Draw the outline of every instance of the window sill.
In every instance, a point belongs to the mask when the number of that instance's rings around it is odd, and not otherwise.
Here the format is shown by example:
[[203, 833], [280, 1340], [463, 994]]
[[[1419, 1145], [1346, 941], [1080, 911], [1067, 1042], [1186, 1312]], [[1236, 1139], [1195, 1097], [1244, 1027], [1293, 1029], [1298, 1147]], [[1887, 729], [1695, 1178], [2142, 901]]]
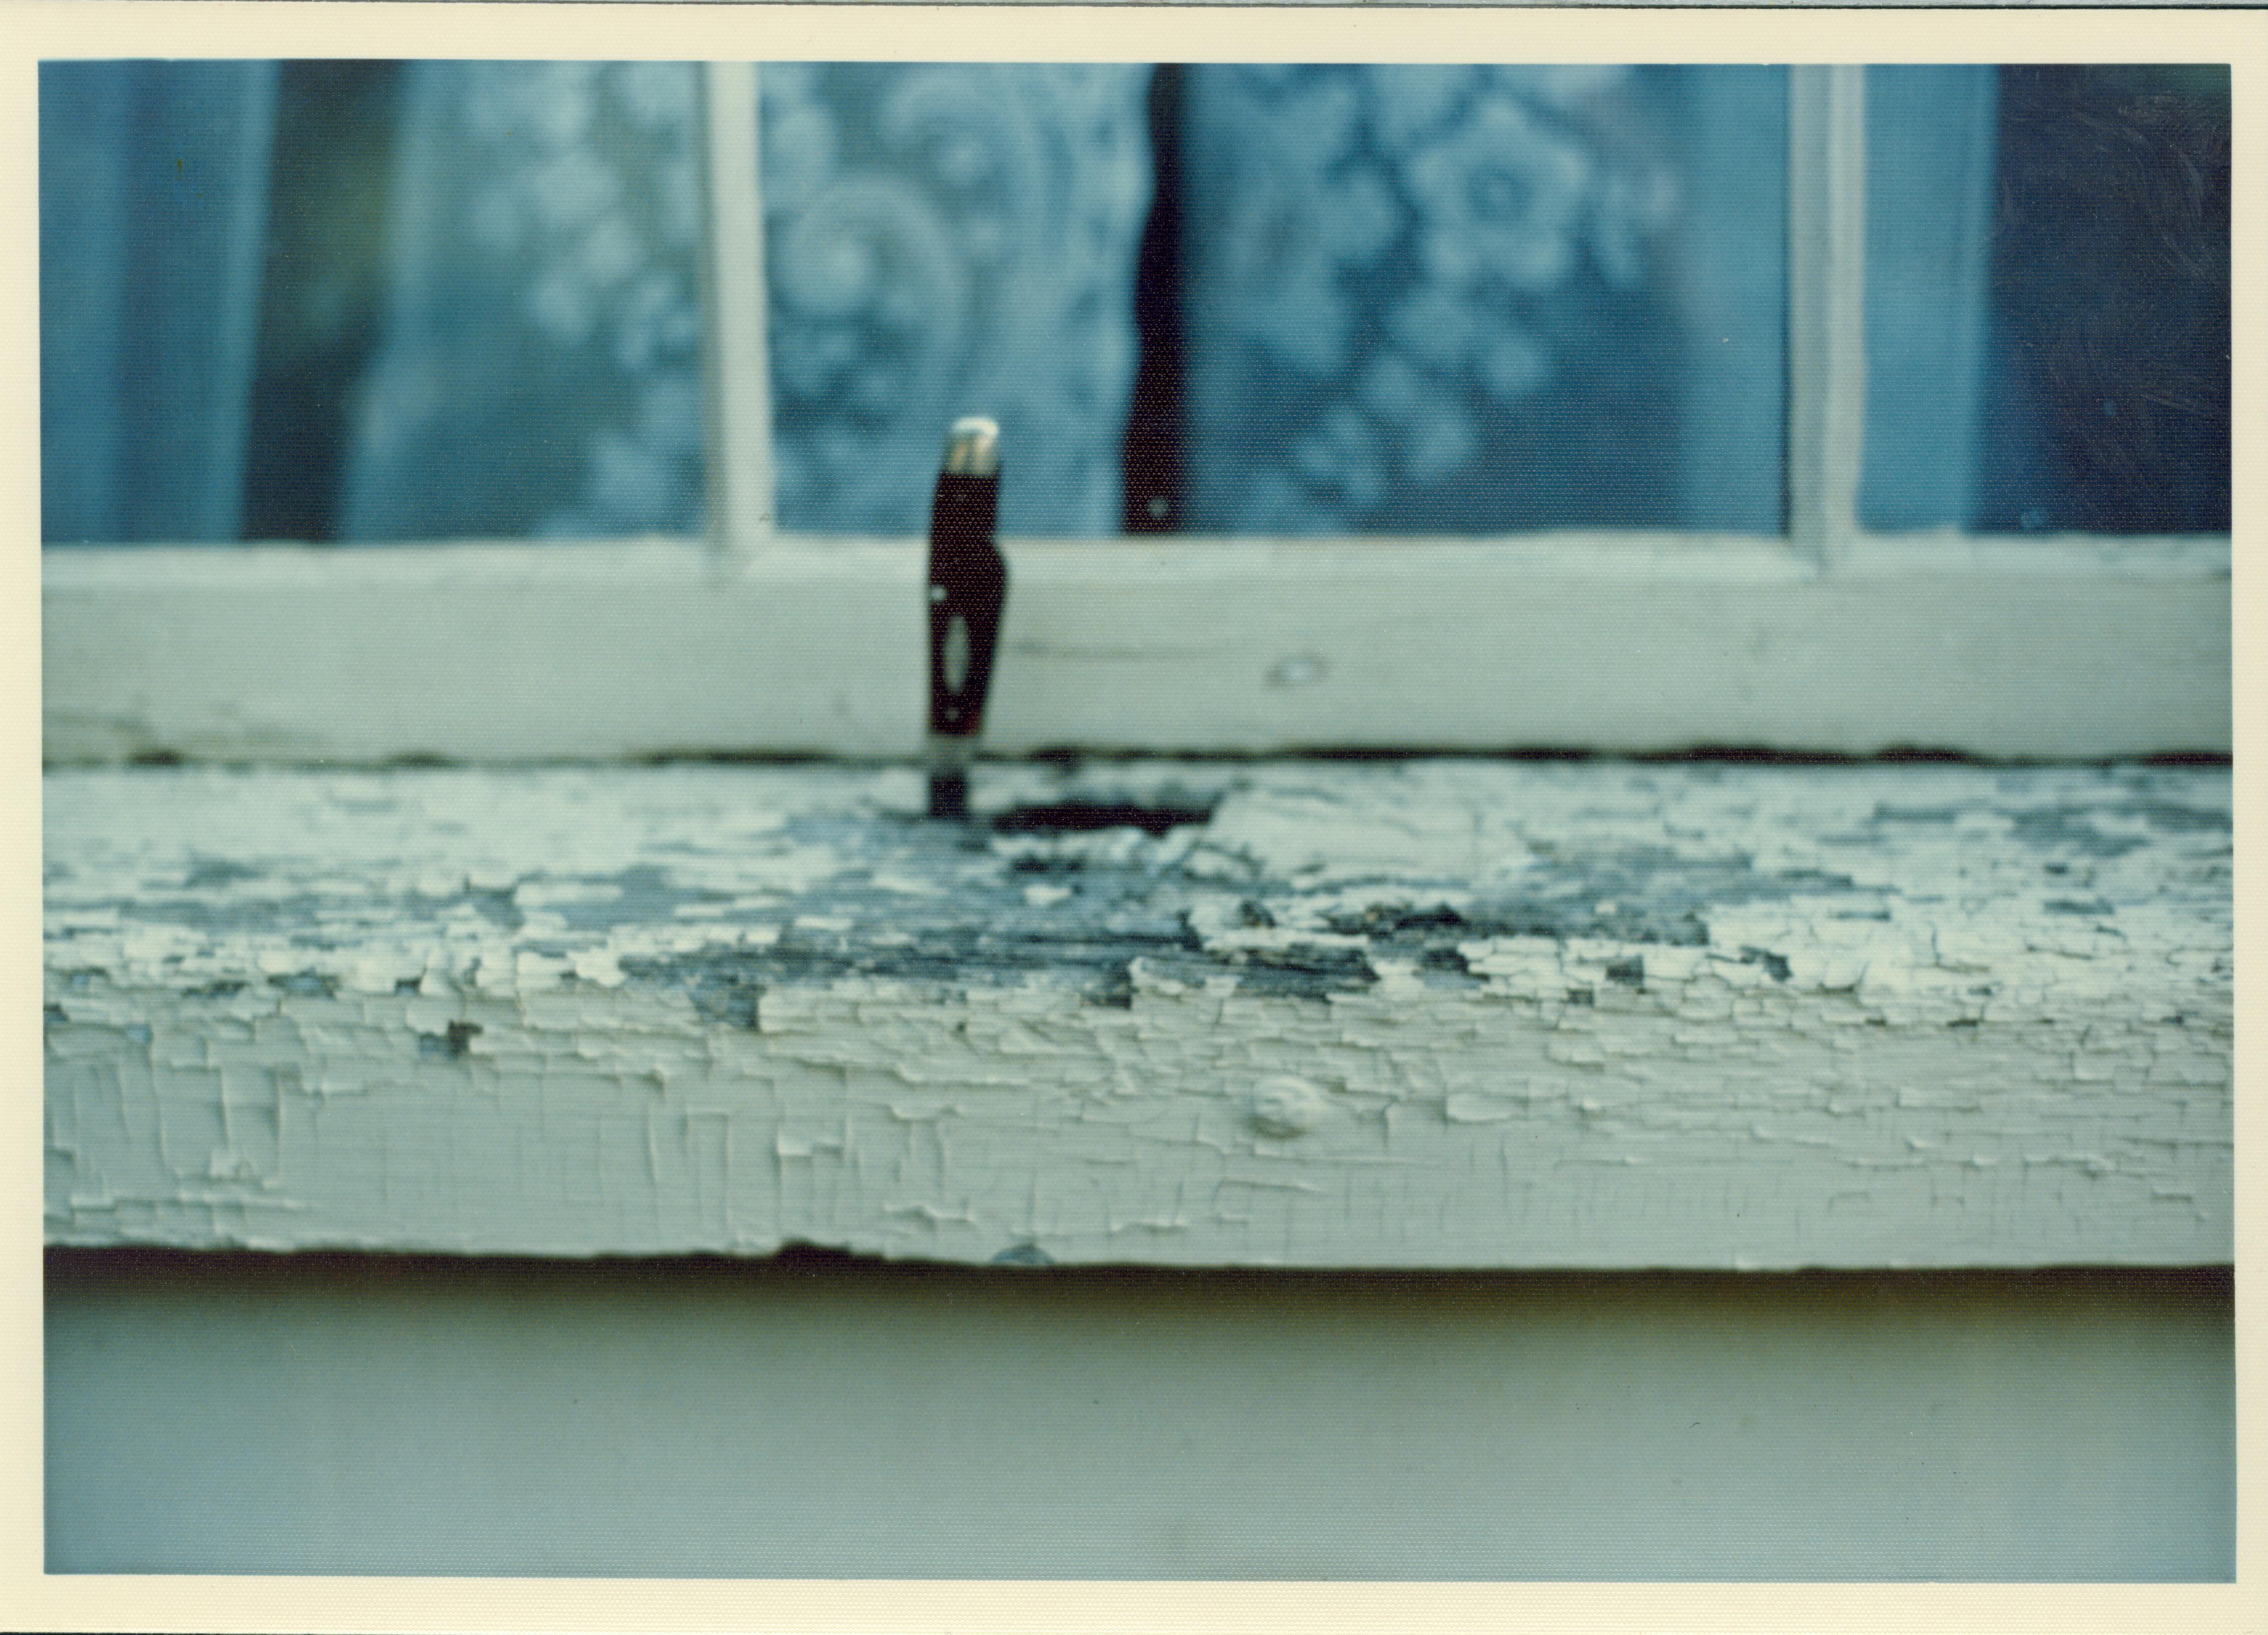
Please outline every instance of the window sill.
[[1130, 827], [963, 830], [920, 820], [911, 771], [815, 766], [484, 770], [50, 770], [46, 800], [47, 1232], [49, 1242], [550, 1255], [764, 1254], [792, 1241], [934, 1261], [1324, 1266], [1753, 1268], [2221, 1263], [2232, 1259], [2232, 894], [2227, 770], [1428, 761], [984, 766], [976, 790], [984, 814], [1088, 801], [1212, 814], [1152, 835]]
[[[1849, 541], [1828, 573], [1779, 540], [1579, 533], [1469, 541], [1405, 539], [1004, 541], [1012, 582], [985, 732], [993, 749], [1023, 755], [1064, 746], [1142, 754], [1284, 754], [1322, 748], [1571, 749], [1636, 755], [1741, 745], [1862, 756], [1917, 747], [1998, 759], [2095, 760], [2231, 749], [2229, 540], [1874, 537]], [[42, 556], [43, 752], [53, 763], [118, 762], [154, 755], [227, 762], [378, 763], [410, 756], [483, 762], [601, 762], [691, 752], [909, 757], [924, 717], [923, 548], [918, 542], [784, 538], [729, 564], [689, 541], [47, 550]]]

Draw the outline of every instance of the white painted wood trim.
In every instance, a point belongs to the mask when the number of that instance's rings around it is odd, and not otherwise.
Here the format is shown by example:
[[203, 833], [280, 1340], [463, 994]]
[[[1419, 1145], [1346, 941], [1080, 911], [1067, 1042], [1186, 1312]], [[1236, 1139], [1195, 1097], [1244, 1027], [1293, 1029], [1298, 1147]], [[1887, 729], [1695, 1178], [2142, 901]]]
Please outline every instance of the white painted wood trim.
[[1866, 134], [1864, 67], [1851, 65], [1795, 65], [1789, 70], [1789, 402], [1787, 443], [1788, 525], [1792, 542], [1824, 569], [1839, 565], [1857, 532], [1857, 501], [1865, 439]]
[[761, 183], [759, 68], [751, 63], [709, 63], [700, 69], [704, 136], [704, 293], [708, 305], [704, 328], [712, 539], [719, 554], [729, 561], [768, 543], [775, 528], [775, 505], [764, 239]]
[[[1718, 766], [1464, 762], [980, 767], [975, 828], [928, 822], [913, 771], [726, 767], [327, 773], [176, 769], [52, 771], [46, 779], [47, 1227], [50, 1242], [563, 1255], [767, 1252], [792, 1241], [926, 1259], [1300, 1265], [1720, 1267], [2227, 1263], [2232, 1256], [2232, 909], [2227, 770]], [[1047, 830], [1033, 810], [1073, 800], [1178, 808], [1178, 825]]]
[[[1852, 540], [1830, 578], [1772, 539], [1558, 534], [1491, 541], [1415, 540], [1004, 541], [1012, 577], [984, 748], [1011, 755], [1068, 746], [1109, 751], [1263, 754], [1307, 748], [1667, 752], [1722, 745], [1864, 755], [1906, 747], [2007, 758], [2104, 758], [2230, 750], [2230, 548], [2227, 539], [2051, 540], [1913, 536]], [[924, 685], [918, 542], [785, 538], [723, 571], [698, 542], [475, 544], [352, 549], [269, 547], [48, 550], [43, 556], [45, 755], [58, 764], [151, 756], [276, 762], [374, 762], [417, 756], [502, 762], [724, 753], [908, 757], [917, 752]]]
[[[1385, 1580], [1373, 1609], [1186, 1618], [1188, 1625], [1294, 1635], [1311, 1629], [1580, 1629], [1947, 1631], [1965, 1626], [1921, 1606], [1898, 1613], [1891, 1580], [2021, 1583], [2027, 1612], [2054, 1581], [2228, 1581], [2237, 1560], [2238, 1367], [2228, 1275], [2192, 1271], [1792, 1277], [1042, 1272], [828, 1263], [447, 1262], [428, 1258], [62, 1255], [45, 1268], [45, 1428], [36, 1391], [26, 1446], [43, 1448], [45, 1565], [51, 1575], [191, 1573], [161, 1593], [221, 1573], [510, 1576], [515, 1608], [546, 1572], [654, 1578], [1113, 1580], [1114, 1617], [963, 1615], [783, 1616], [778, 1584], [758, 1584], [736, 1628], [1123, 1631], [1130, 1592], [1156, 1617], [1156, 1580]], [[1532, 1580], [1839, 1581], [1867, 1597], [1842, 1616], [1666, 1617], [1657, 1604], [1609, 1622], [1588, 1603], [1547, 1620], [1528, 1606], [1412, 1612], [1410, 1578]], [[2242, 1629], [2167, 1608], [2089, 1617], [1988, 1623], [1999, 1635]], [[417, 1630], [418, 1618], [273, 1615], [270, 1626]], [[524, 1617], [550, 1629], [635, 1630], [654, 1618], [584, 1612]], [[151, 1619], [30, 1617], [27, 1629], [127, 1628]], [[180, 1628], [261, 1624], [174, 1613]], [[423, 1626], [460, 1631], [476, 1621], [439, 1610]]]

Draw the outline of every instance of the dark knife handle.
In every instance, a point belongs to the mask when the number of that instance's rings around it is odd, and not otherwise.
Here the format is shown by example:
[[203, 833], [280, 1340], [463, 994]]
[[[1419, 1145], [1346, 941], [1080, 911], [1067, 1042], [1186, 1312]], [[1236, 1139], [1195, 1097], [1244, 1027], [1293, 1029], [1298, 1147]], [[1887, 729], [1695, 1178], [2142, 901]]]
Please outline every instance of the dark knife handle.
[[950, 434], [932, 504], [928, 579], [929, 629], [929, 750], [932, 812], [956, 816], [965, 806], [965, 771], [982, 724], [1006, 591], [1006, 565], [994, 541], [999, 478], [998, 428], [992, 421], [974, 417], [956, 423]]

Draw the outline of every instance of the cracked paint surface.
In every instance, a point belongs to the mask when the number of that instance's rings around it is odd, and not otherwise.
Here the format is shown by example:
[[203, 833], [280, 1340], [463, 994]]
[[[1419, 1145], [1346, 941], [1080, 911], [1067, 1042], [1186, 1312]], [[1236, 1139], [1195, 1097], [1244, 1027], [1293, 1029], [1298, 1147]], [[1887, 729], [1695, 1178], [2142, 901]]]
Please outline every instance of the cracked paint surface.
[[372, 1248], [551, 1255], [767, 1252], [791, 1241], [943, 1260], [1338, 1265], [1737, 1267], [2225, 1262], [2231, 1251], [2231, 857], [2227, 770], [1430, 761], [983, 767], [970, 825], [928, 822], [911, 772], [823, 767], [328, 772], [189, 769], [52, 770], [46, 778], [47, 1234], [55, 1243]]

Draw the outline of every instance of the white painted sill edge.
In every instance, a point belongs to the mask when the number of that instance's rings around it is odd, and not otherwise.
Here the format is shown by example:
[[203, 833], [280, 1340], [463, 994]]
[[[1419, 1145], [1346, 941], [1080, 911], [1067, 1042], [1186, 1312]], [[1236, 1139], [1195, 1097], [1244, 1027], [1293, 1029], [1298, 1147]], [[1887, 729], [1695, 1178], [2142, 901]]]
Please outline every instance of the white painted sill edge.
[[[1317, 748], [1672, 752], [1705, 745], [1868, 755], [1911, 748], [2008, 759], [2108, 759], [2231, 748], [2229, 540], [2018, 540], [1925, 536], [1852, 540], [1823, 571], [1778, 540], [1595, 533], [1489, 540], [1005, 541], [1012, 579], [986, 735], [990, 750], [1265, 755]], [[144, 757], [338, 765], [425, 757], [505, 764], [725, 753], [900, 758], [915, 753], [923, 711], [922, 549], [914, 541], [783, 539], [738, 562], [688, 541], [320, 549], [285, 547], [50, 549], [43, 554], [45, 756], [54, 765]]]
[[[768, 1253], [791, 1242], [938, 1261], [1312, 1266], [1759, 1268], [2228, 1263], [2233, 1257], [2229, 775], [2217, 768], [1792, 767], [1427, 761], [981, 767], [981, 810], [1041, 814], [964, 831], [922, 821], [912, 774], [822, 767], [330, 772], [192, 769], [50, 770], [46, 780], [48, 1241], [567, 1256]], [[1154, 827], [1064, 828], [1082, 801], [1144, 806]]]

